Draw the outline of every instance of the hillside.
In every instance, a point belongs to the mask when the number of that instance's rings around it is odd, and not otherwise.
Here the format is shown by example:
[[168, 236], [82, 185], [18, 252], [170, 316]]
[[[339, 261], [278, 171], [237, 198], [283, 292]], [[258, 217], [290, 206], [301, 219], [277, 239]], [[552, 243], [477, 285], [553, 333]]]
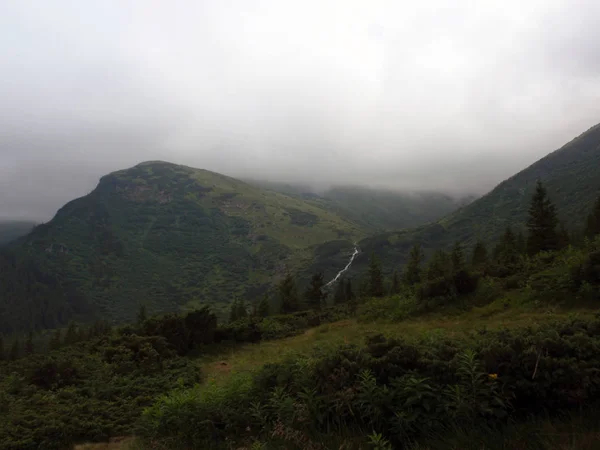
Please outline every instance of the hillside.
[[[585, 218], [590, 211], [594, 202], [600, 193], [600, 124], [593, 127], [570, 142], [500, 184], [486, 195], [432, 224], [422, 226], [416, 229], [376, 234], [365, 239], [359, 243], [362, 251], [353, 267], [355, 275], [364, 270], [370, 253], [375, 252], [383, 261], [385, 267], [399, 269], [404, 262], [409, 250], [413, 244], [420, 243], [426, 251], [449, 246], [458, 241], [468, 247], [479, 239], [490, 244], [497, 240], [507, 226], [511, 226], [515, 231], [524, 230], [529, 204], [537, 180], [541, 179], [546, 187], [552, 201], [556, 204], [559, 217], [570, 230], [580, 231]], [[317, 264], [327, 264], [323, 260]]]
[[453, 197], [440, 192], [412, 192], [388, 190], [357, 186], [335, 186], [321, 192], [317, 192], [308, 186], [264, 181], [252, 181], [250, 183], [260, 187], [300, 198], [321, 207], [334, 211], [339, 215], [359, 224], [373, 233], [386, 230], [395, 230], [416, 227], [437, 220], [474, 200], [474, 196]]
[[[254, 187], [235, 179], [207, 171], [161, 162], [148, 162], [103, 177], [94, 191], [65, 205], [50, 222], [39, 226], [29, 235], [12, 244], [0, 260], [3, 268], [0, 280], [7, 294], [0, 298], [0, 330], [26, 329], [32, 326], [44, 328], [62, 324], [74, 317], [79, 319], [106, 318], [115, 321], [131, 321], [142, 303], [150, 312], [173, 311], [208, 303], [214, 305], [217, 312], [224, 313], [229, 302], [236, 297], [255, 298], [288, 269], [292, 271], [307, 265], [323, 243], [333, 243], [337, 251], [351, 248], [353, 241], [365, 235], [365, 231], [350, 221], [300, 199]], [[346, 263], [343, 250], [327, 274], [332, 276], [336, 267]]]
[[0, 246], [4, 245], [20, 237], [25, 235], [31, 231], [35, 225], [35, 222], [27, 221], [8, 220], [4, 221], [0, 221]]

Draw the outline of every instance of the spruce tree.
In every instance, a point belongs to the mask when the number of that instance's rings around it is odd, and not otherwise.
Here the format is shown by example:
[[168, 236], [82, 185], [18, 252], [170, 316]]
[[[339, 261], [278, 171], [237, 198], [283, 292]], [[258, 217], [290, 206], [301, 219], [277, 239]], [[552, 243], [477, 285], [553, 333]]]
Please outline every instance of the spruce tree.
[[488, 263], [488, 258], [487, 249], [484, 243], [479, 240], [474, 246], [472, 255], [471, 260], [471, 266], [475, 269], [481, 269], [485, 268]]
[[345, 278], [340, 278], [336, 284], [336, 286], [333, 299], [334, 304], [342, 304], [346, 302], [346, 283], [344, 279]]
[[378, 258], [372, 252], [369, 264], [369, 290], [368, 294], [373, 297], [381, 297], [384, 295], [383, 278], [381, 270], [381, 266]]
[[57, 329], [54, 333], [49, 343], [49, 346], [50, 350], [55, 350], [61, 347], [61, 330]]
[[527, 223], [528, 232], [527, 245], [527, 250], [530, 255], [534, 255], [541, 251], [553, 250], [557, 248], [558, 244], [556, 229], [558, 222], [555, 206], [548, 197], [547, 192], [541, 181], [538, 180], [535, 192], [532, 198], [529, 210], [529, 217]]
[[238, 315], [239, 311], [239, 302], [237, 298], [236, 298], [232, 304], [231, 303], [229, 318], [229, 323], [235, 322], [239, 317]]
[[596, 237], [594, 236], [600, 235], [600, 195], [594, 205], [592, 211], [588, 216], [585, 229], [585, 236], [591, 238]]
[[18, 337], [13, 343], [13, 344], [9, 353], [8, 359], [11, 361], [14, 361], [19, 358], [20, 354], [20, 343], [18, 339]]
[[28, 335], [27, 339], [25, 343], [24, 350], [25, 355], [30, 355], [34, 353], [33, 334], [34, 333], [30, 331]]
[[460, 243], [456, 242], [452, 250], [450, 257], [451, 264], [453, 273], [457, 273], [462, 270], [463, 270], [465, 266], [464, 255], [463, 249]]
[[139, 310], [137, 316], [137, 321], [138, 325], [140, 325], [144, 323], [147, 319], [146, 307], [143, 303], [141, 306], [140, 304]]
[[429, 281], [448, 276], [450, 273], [452, 268], [450, 258], [447, 253], [442, 250], [437, 250], [433, 255], [427, 266], [426, 273]]
[[299, 301], [296, 287], [294, 279], [291, 274], [288, 273], [284, 279], [280, 282], [278, 288], [278, 292], [280, 297], [281, 309], [282, 313], [286, 314], [296, 312], [299, 310]]
[[258, 316], [263, 318], [268, 316], [269, 314], [270, 307], [268, 295], [266, 292], [265, 294], [259, 303], [257, 310], [257, 314]]
[[394, 270], [392, 277], [390, 292], [391, 295], [395, 295], [399, 293], [400, 291], [400, 280], [397, 272], [395, 271]]
[[320, 310], [322, 307], [327, 295], [323, 292], [324, 282], [324, 277], [323, 273], [316, 273], [311, 277], [311, 281], [309, 286], [305, 292], [304, 296], [306, 304], [309, 309]]
[[405, 269], [404, 274], [404, 283], [409, 286], [412, 286], [421, 282], [421, 271], [422, 273], [421, 265], [423, 261], [424, 257], [423, 252], [419, 244], [415, 244], [411, 249]]
[[352, 288], [352, 284], [350, 279], [349, 278], [346, 282], [345, 289], [345, 301], [347, 302], [351, 302], [355, 300], [355, 296]]

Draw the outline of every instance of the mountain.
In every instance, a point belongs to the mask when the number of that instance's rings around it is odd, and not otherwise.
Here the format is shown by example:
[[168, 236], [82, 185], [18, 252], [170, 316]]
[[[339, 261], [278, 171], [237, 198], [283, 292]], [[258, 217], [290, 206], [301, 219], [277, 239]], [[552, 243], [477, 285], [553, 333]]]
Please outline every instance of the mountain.
[[[412, 245], [419, 242], [425, 249], [426, 253], [434, 249], [447, 247], [458, 241], [469, 248], [479, 238], [489, 245], [498, 239], [508, 225], [516, 231], [524, 231], [530, 202], [537, 180], [542, 180], [552, 201], [556, 204], [560, 220], [570, 229], [580, 227], [600, 192], [600, 123], [560, 148], [500, 184], [488, 194], [433, 223], [411, 230], [380, 233], [366, 238], [359, 243], [362, 251], [352, 268], [355, 275], [364, 270], [370, 253], [375, 252], [383, 261], [383, 267], [389, 270], [401, 268]], [[317, 261], [315, 265], [325, 265], [327, 261]]]
[[471, 196], [453, 197], [440, 192], [414, 192], [387, 190], [358, 186], [336, 186], [323, 191], [316, 191], [307, 185], [271, 182], [267, 181], [247, 180], [250, 184], [303, 199], [318, 206], [334, 211], [339, 215], [358, 224], [374, 233], [380, 231], [413, 228], [436, 220], [473, 201], [477, 197]]
[[35, 225], [35, 222], [27, 221], [8, 220], [4, 221], [0, 221], [0, 246], [4, 245], [20, 237], [25, 235], [31, 231]]
[[106, 318], [115, 321], [132, 320], [142, 303], [151, 312], [172, 311], [209, 303], [222, 315], [235, 297], [256, 298], [287, 270], [294, 271], [309, 265], [315, 255], [334, 248], [339, 256], [326, 275], [333, 276], [335, 269], [346, 262], [345, 252], [351, 251], [354, 241], [366, 235], [366, 231], [358, 225], [317, 205], [272, 191], [267, 191], [217, 173], [163, 162], [148, 162], [103, 177], [94, 191], [65, 205], [50, 222], [38, 226], [28, 235], [11, 244], [0, 258], [0, 330], [8, 331], [33, 327], [48, 328], [66, 323], [70, 319]]

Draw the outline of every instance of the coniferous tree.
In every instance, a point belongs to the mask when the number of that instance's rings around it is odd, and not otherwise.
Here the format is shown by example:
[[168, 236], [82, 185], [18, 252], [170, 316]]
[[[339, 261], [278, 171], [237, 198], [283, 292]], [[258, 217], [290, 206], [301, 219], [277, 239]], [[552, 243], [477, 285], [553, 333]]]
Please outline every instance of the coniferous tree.
[[423, 261], [424, 257], [423, 252], [419, 244], [415, 244], [411, 249], [404, 273], [404, 283], [409, 286], [412, 286], [421, 282], [421, 271], [422, 273], [421, 265]]
[[342, 304], [346, 302], [346, 283], [343, 277], [337, 282], [336, 286], [333, 299], [334, 304]]
[[355, 296], [352, 288], [352, 284], [350, 279], [349, 278], [346, 282], [345, 289], [345, 301], [348, 302], [352, 302], [355, 300]]
[[327, 295], [323, 292], [324, 282], [324, 277], [323, 273], [316, 273], [311, 277], [311, 281], [309, 286], [305, 292], [304, 296], [306, 304], [309, 309], [320, 310], [324, 302]]
[[0, 333], [0, 361], [3, 361], [5, 358], [6, 357], [4, 349], [4, 344], [3, 337]]
[[238, 319], [242, 319], [247, 317], [248, 315], [247, 307], [244, 299], [240, 299], [238, 302], [237, 307], [236, 318]]
[[30, 331], [28, 335], [27, 339], [25, 343], [24, 350], [25, 355], [30, 355], [34, 353], [33, 334], [34, 333]]
[[588, 216], [585, 229], [585, 236], [592, 238], [600, 234], [600, 195], [594, 205], [592, 211]]
[[70, 322], [65, 335], [64, 342], [65, 345], [69, 345], [73, 344], [77, 342], [79, 338], [79, 334], [77, 325], [73, 322]]
[[400, 280], [397, 272], [395, 271], [394, 271], [392, 276], [392, 280], [390, 290], [390, 295], [394, 295], [399, 293], [401, 288], [400, 285]]
[[480, 270], [486, 267], [488, 263], [488, 258], [487, 249], [484, 243], [479, 240], [474, 246], [472, 255], [471, 260], [471, 265], [474, 269], [478, 269]]
[[14, 361], [19, 358], [20, 354], [20, 344], [18, 338], [13, 342], [13, 344], [9, 353], [8, 359], [11, 361]]
[[140, 325], [144, 323], [147, 319], [146, 306], [143, 304], [141, 304], [137, 316], [137, 323]]
[[462, 270], [463, 270], [465, 266], [463, 247], [457, 241], [453, 247], [450, 257], [450, 260], [452, 269], [452, 273], [457, 273]]
[[429, 281], [448, 276], [451, 270], [451, 263], [450, 258], [447, 253], [442, 250], [437, 250], [433, 255], [427, 266], [426, 271], [426, 276]]
[[278, 287], [278, 291], [280, 298], [281, 306], [281, 310], [283, 314], [291, 313], [295, 312], [299, 310], [299, 301], [297, 293], [296, 285], [294, 279], [291, 274], [288, 273], [284, 279], [280, 283]]
[[229, 318], [229, 322], [231, 323], [236, 321], [239, 317], [238, 315], [239, 311], [239, 300], [236, 298], [232, 304], [231, 303]]
[[536, 187], [529, 210], [529, 217], [527, 223], [528, 232], [527, 247], [527, 251], [531, 256], [541, 251], [553, 250], [557, 248], [558, 241], [557, 236], [556, 229], [558, 222], [555, 206], [548, 197], [547, 192], [541, 181], [538, 181]]
[[54, 333], [49, 343], [49, 346], [50, 350], [55, 350], [61, 347], [61, 330], [57, 329]]
[[496, 245], [494, 252], [494, 258], [502, 273], [506, 274], [515, 272], [520, 267], [521, 261], [521, 256], [518, 250], [518, 245], [516, 236], [510, 227], [507, 227], [500, 242]]
[[373, 297], [382, 297], [384, 294], [383, 280], [383, 276], [381, 270], [381, 266], [378, 258], [372, 252], [369, 264], [369, 290], [368, 294]]
[[258, 316], [263, 318], [268, 316], [269, 314], [270, 306], [269, 301], [268, 294], [265, 293], [265, 294], [261, 300], [258, 305], [257, 312]]

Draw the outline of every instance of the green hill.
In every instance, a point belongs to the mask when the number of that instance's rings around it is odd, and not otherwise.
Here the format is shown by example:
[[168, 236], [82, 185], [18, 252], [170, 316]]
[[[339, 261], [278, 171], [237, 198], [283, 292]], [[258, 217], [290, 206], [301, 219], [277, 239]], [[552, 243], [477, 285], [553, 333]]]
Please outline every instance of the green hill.
[[[36, 227], [31, 234], [12, 244], [1, 259], [0, 281], [4, 294], [0, 299], [0, 330], [26, 329], [32, 326], [44, 328], [62, 324], [71, 318], [86, 319], [97, 317], [118, 321], [132, 320], [142, 303], [152, 312], [177, 310], [209, 303], [214, 305], [216, 311], [223, 313], [228, 303], [235, 297], [255, 298], [288, 269], [294, 271], [309, 264], [315, 252], [324, 244], [333, 242], [336, 250], [351, 248], [354, 241], [366, 234], [361, 227], [314, 204], [278, 193], [264, 190], [216, 173], [162, 162], [148, 162], [103, 177], [94, 191], [65, 205], [50, 222]], [[345, 264], [345, 255], [340, 252], [339, 261], [329, 269], [328, 276], [333, 274], [336, 267]]]
[[20, 237], [25, 235], [31, 231], [35, 225], [35, 222], [27, 221], [8, 220], [4, 221], [0, 221], [0, 246], [4, 245]]
[[[356, 259], [351, 275], [364, 271], [370, 253], [375, 252], [382, 260], [384, 268], [400, 268], [413, 244], [420, 243], [426, 251], [450, 246], [457, 241], [468, 247], [479, 239], [490, 244], [497, 240], [508, 225], [516, 231], [524, 230], [528, 207], [537, 180], [542, 179], [550, 197], [557, 207], [560, 219], [571, 230], [579, 231], [600, 192], [600, 123], [565, 145], [500, 184], [488, 194], [432, 224], [424, 225], [415, 229], [381, 233], [366, 238], [359, 243], [362, 252]], [[315, 263], [320, 266], [327, 265], [327, 261], [322, 260]]]

